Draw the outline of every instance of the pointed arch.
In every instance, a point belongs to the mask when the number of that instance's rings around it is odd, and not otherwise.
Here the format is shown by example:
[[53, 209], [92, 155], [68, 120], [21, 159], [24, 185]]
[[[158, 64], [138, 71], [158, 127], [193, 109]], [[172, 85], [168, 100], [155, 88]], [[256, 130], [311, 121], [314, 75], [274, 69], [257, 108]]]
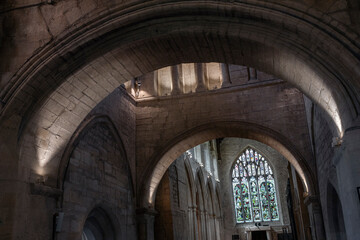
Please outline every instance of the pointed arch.
[[123, 142], [118, 131], [110, 117], [106, 115], [91, 115], [84, 119], [72, 136], [68, 144], [67, 145], [59, 163], [57, 183], [58, 188], [63, 190], [66, 172], [68, 167], [71, 155], [77, 144], [82, 138], [83, 135], [91, 128], [95, 125], [100, 123], [105, 125], [110, 131], [110, 133], [115, 140], [117, 145], [119, 146], [119, 149], [124, 161], [124, 163], [127, 169], [130, 186], [131, 191], [133, 198], [135, 193], [132, 174], [131, 173], [127, 155], [126, 150], [123, 144]]
[[195, 183], [194, 176], [192, 170], [192, 168], [190, 162], [188, 158], [185, 158], [184, 161], [185, 170], [188, 183], [189, 183], [188, 187], [190, 191], [190, 196], [191, 206], [195, 205], [194, 204], [195, 188]]
[[204, 195], [205, 191], [206, 184], [203, 171], [201, 167], [199, 167], [196, 171], [195, 178], [196, 194], [199, 194], [200, 199], [199, 197], [200, 203], [201, 205], [197, 207], [200, 207], [203, 212], [204, 208], [204, 200], [206, 196]]
[[328, 182], [327, 187], [327, 199], [326, 203], [327, 209], [326, 209], [328, 224], [329, 231], [328, 232], [328, 238], [331, 240], [347, 240], [346, 233], [344, 220], [342, 204], [339, 198], [338, 192], [332, 183]]
[[263, 222], [276, 221], [280, 220], [275, 180], [273, 172], [268, 160], [255, 149], [247, 146], [241, 153], [239, 157], [235, 159], [234, 163], [231, 169], [232, 186], [233, 190], [234, 208], [236, 215], [236, 223], [253, 222]]
[[[267, 153], [260, 148], [250, 143], [248, 143], [248, 144], [244, 146], [240, 149], [238, 154], [235, 159], [238, 159], [246, 150], [247, 149], [252, 148], [250, 149], [256, 150], [257, 153], [262, 155], [265, 159], [267, 159], [268, 164], [271, 168], [274, 173], [275, 176], [276, 170], [273, 165], [273, 163], [268, 159], [272, 159], [268, 157], [268, 153]], [[236, 163], [236, 161], [235, 160], [232, 164], [230, 170], [229, 168], [230, 174], [233, 168]]]

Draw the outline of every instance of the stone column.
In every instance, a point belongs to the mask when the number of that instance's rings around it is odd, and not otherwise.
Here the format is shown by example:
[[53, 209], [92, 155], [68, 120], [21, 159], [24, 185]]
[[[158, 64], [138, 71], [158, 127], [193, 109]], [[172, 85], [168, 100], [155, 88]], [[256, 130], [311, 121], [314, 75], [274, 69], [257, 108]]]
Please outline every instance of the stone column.
[[197, 81], [197, 85], [196, 92], [203, 92], [207, 90], [205, 85], [204, 82], [204, 70], [205, 68], [203, 63], [197, 63], [196, 65], [195, 63], [195, 68]]
[[252, 240], [252, 232], [251, 231], [248, 231], [246, 232], [247, 240]]
[[196, 220], [196, 208], [191, 206], [189, 206], [188, 209], [188, 217], [189, 223], [188, 221], [189, 228], [188, 239], [191, 240], [195, 240], [196, 238], [196, 224], [195, 218]]
[[141, 240], [154, 240], [154, 225], [155, 215], [158, 213], [153, 209], [146, 209], [142, 208], [144, 209], [138, 209], [137, 211], [137, 215], [138, 235], [138, 239]]
[[179, 82], [180, 76], [178, 66], [173, 66], [171, 67], [172, 83], [172, 87], [173, 87], [172, 91], [172, 95], [177, 95], [181, 94], [181, 91], [179, 87]]
[[253, 68], [249, 67], [247, 68], [248, 72], [248, 81], [252, 80], [256, 80], [257, 78], [257, 70]]
[[206, 211], [201, 211], [201, 221], [202, 237], [203, 239], [207, 239], [207, 233], [208, 235], [207, 228], [207, 216]]
[[221, 235], [222, 235], [220, 231], [221, 227], [220, 225], [221, 219], [220, 217], [216, 217], [216, 240], [221, 240]]
[[211, 229], [211, 235], [213, 240], [217, 239], [216, 238], [217, 233], [216, 230], [217, 232], [216, 225], [216, 217], [213, 213], [211, 216], [211, 227], [210, 225]]
[[325, 240], [326, 238], [321, 208], [320, 201], [318, 197], [316, 196], [308, 196], [304, 201], [305, 205], [307, 205], [308, 210], [309, 214], [311, 230], [312, 239], [315, 240]]
[[224, 87], [228, 87], [232, 86], [232, 83], [230, 75], [229, 66], [228, 64], [221, 64], [222, 74], [223, 80], [222, 84], [222, 88]]
[[266, 232], [267, 240], [272, 240], [272, 234], [271, 230], [267, 230]]
[[194, 236], [195, 234], [194, 239], [197, 240], [198, 240], [198, 238], [199, 234], [198, 229], [201, 229], [201, 226], [198, 226], [197, 215], [197, 206], [195, 206], [192, 208], [193, 214], [194, 230]]
[[360, 239], [360, 200], [357, 188], [360, 187], [360, 120], [359, 123], [351, 128], [348, 128], [345, 132], [341, 146], [335, 148], [336, 153], [334, 159], [334, 163], [337, 172], [339, 191], [339, 195], [342, 205], [344, 220], [347, 238], [347, 240], [356, 240]]

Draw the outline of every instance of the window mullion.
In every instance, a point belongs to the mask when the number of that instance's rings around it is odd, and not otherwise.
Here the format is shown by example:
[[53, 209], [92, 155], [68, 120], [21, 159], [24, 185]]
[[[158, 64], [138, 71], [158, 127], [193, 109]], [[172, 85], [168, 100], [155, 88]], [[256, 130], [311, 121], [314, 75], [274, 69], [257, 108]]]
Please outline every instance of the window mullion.
[[272, 216], [270, 204], [270, 193], [268, 187], [268, 175], [265, 174], [266, 178], [265, 176], [265, 185], [267, 197], [268, 204], [268, 208], [270, 221], [273, 221]]

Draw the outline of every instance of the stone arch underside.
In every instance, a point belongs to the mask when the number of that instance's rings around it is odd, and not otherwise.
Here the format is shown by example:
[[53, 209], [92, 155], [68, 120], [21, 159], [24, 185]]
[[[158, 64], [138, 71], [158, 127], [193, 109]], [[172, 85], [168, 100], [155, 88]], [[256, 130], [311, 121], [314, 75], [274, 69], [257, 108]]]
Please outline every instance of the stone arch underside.
[[278, 133], [267, 128], [255, 124], [233, 121], [221, 121], [207, 124], [196, 127], [170, 141], [168, 145], [164, 147], [163, 152], [159, 154], [157, 159], [152, 159], [151, 163], [144, 175], [141, 191], [142, 199], [139, 199], [141, 207], [153, 208], [154, 204], [157, 186], [161, 180], [163, 175], [174, 160], [187, 150], [202, 143], [213, 139], [227, 137], [233, 137], [246, 138], [258, 141], [267, 145], [278, 151], [282, 155], [293, 165], [302, 180], [303, 185], [305, 190], [304, 194], [309, 195], [317, 194], [315, 177], [305, 160], [292, 143]]
[[359, 108], [359, 84], [356, 80], [360, 74], [359, 59], [359, 48], [344, 30], [337, 29], [325, 20], [315, 17], [316, 12], [306, 13], [281, 6], [255, 1], [251, 3], [228, 3], [195, 1], [190, 4], [178, 2], [145, 6], [141, 4], [132, 6], [131, 11], [120, 10], [112, 15], [105, 16], [88, 25], [80, 34], [76, 31], [44, 48], [25, 65], [12, 80], [6, 91], [2, 93], [5, 104], [1, 111], [1, 116], [4, 121], [14, 115], [22, 116], [25, 130], [18, 133], [21, 137], [21, 150], [20, 157], [26, 168], [39, 174], [57, 178], [58, 167], [64, 148], [79, 124], [94, 107], [117, 87], [130, 79], [165, 66], [188, 62], [208, 62], [213, 61], [250, 66], [293, 83], [326, 111], [332, 120], [334, 133], [341, 136], [344, 130], [350, 125]]

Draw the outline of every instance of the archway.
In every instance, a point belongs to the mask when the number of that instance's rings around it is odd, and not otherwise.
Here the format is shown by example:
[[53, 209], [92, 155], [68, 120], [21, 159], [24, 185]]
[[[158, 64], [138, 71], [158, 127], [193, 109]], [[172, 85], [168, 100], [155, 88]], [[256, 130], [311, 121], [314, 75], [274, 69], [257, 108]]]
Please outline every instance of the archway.
[[85, 222], [83, 229], [82, 238], [82, 240], [116, 240], [115, 236], [116, 236], [112, 222], [103, 209], [99, 208], [95, 208], [95, 209], [91, 211]]
[[329, 225], [329, 233], [330, 239], [335, 240], [345, 240], [347, 239], [346, 234], [344, 221], [343, 214], [342, 206], [339, 198], [337, 192], [330, 182], [329, 184], [328, 182], [327, 191], [327, 209]]
[[[334, 135], [341, 136], [359, 110], [359, 85], [356, 80], [360, 74], [356, 66], [358, 49], [346, 32], [339, 32], [332, 28], [325, 28], [323, 19], [312, 17], [318, 13], [309, 14], [282, 6], [255, 1], [251, 3], [230, 3], [218, 2], [206, 3], [194, 1], [190, 3], [176, 2], [150, 5], [146, 3], [133, 5], [131, 13], [117, 9], [112, 16], [103, 16], [80, 34], [75, 31], [41, 51], [22, 68], [7, 88], [1, 113], [2, 119], [10, 118], [14, 113], [23, 117], [23, 124], [28, 127], [22, 140], [28, 143], [37, 142], [37, 148], [23, 147], [21, 157], [27, 169], [56, 178], [58, 163], [65, 146], [81, 121], [89, 111], [115, 88], [134, 77], [167, 65], [185, 62], [203, 62], [212, 61], [248, 65], [277, 76], [294, 84], [325, 110], [334, 122]], [[43, 137], [40, 144], [38, 138], [39, 134]], [[300, 24], [302, 27], [300, 36], [298, 33]], [[310, 47], [308, 39], [313, 39]], [[197, 22], [191, 21], [196, 16]], [[176, 18], [170, 17], [173, 12]], [[50, 107], [57, 112], [49, 111]]]
[[252, 139], [263, 143], [275, 149], [287, 159], [294, 167], [302, 180], [305, 192], [304, 195], [309, 195], [316, 194], [317, 190], [315, 186], [315, 180], [309, 167], [305, 160], [292, 144], [279, 134], [271, 130], [258, 125], [241, 122], [214, 122], [205, 125], [199, 126], [173, 139], [167, 146], [163, 146], [163, 151], [152, 159], [151, 160], [147, 170], [144, 174], [143, 183], [140, 191], [143, 198], [138, 200], [140, 200], [139, 205], [146, 208], [153, 208], [155, 199], [156, 189], [164, 173], [175, 159], [187, 150], [199, 144], [209, 140], [224, 137], [236, 137]]

